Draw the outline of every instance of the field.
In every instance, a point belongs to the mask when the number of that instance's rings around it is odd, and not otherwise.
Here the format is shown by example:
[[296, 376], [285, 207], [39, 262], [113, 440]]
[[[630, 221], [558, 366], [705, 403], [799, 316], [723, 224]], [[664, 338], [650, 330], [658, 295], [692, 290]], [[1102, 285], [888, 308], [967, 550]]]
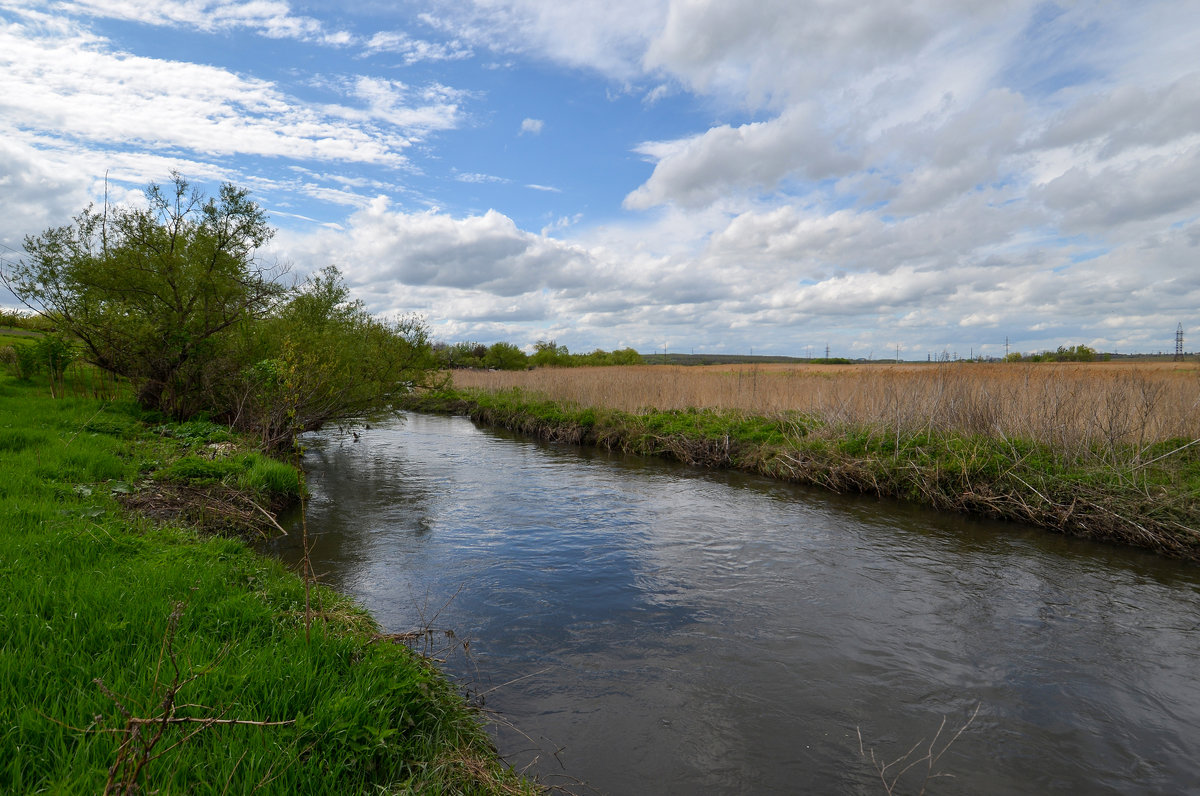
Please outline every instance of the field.
[[1147, 447], [1166, 440], [1200, 440], [1200, 363], [958, 363], [879, 365], [646, 366], [603, 368], [543, 369], [516, 372], [455, 371], [455, 388], [494, 390], [516, 388], [554, 400], [637, 413], [646, 410], [721, 409], [768, 417], [793, 412], [814, 416], [831, 425], [899, 429], [902, 433], [927, 430], [1023, 440], [1051, 445], [1059, 454], [1084, 458], [1099, 456], [1137, 457]]

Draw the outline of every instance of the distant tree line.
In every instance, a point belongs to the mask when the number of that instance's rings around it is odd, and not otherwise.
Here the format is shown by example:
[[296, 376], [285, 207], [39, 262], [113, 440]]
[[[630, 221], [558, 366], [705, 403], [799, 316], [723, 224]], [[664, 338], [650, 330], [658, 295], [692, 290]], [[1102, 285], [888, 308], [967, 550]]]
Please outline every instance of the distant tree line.
[[567, 367], [590, 366], [634, 365], [645, 363], [642, 356], [632, 348], [609, 351], [598, 349], [586, 354], [571, 354], [566, 345], [559, 345], [554, 341], [539, 340], [534, 345], [534, 352], [530, 355], [514, 344], [507, 342], [498, 342], [489, 346], [476, 342], [438, 343], [433, 344], [434, 355], [440, 366], [447, 368], [481, 368], [501, 370], [521, 370], [537, 367]]
[[1109, 359], [1107, 354], [1099, 354], [1093, 349], [1085, 345], [1077, 345], [1075, 346], [1060, 346], [1054, 351], [1044, 351], [1040, 353], [1024, 354], [1014, 351], [1006, 356], [1005, 361], [1012, 362], [1090, 362]]

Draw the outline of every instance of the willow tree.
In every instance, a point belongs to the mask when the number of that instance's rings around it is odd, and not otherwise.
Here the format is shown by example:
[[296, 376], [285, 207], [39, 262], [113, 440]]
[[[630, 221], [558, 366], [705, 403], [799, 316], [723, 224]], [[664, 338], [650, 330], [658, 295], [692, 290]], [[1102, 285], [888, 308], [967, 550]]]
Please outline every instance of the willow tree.
[[320, 429], [327, 424], [350, 424], [398, 408], [400, 397], [413, 388], [437, 384], [437, 366], [425, 324], [419, 317], [408, 316], [386, 319], [371, 315], [361, 301], [353, 299], [338, 269], [331, 266], [307, 278], [261, 322], [244, 328], [230, 351], [229, 365], [220, 369], [224, 377], [210, 381], [211, 405], [220, 409], [213, 416], [260, 435], [264, 448], [286, 448], [298, 433]]
[[261, 264], [257, 252], [274, 235], [264, 212], [250, 199], [248, 191], [225, 183], [215, 198], [197, 192], [176, 172], [169, 187], [149, 186], [146, 206], [87, 207], [72, 223], [25, 238], [26, 257], [10, 267], [4, 281], [22, 302], [49, 318], [60, 329], [80, 339], [92, 363], [134, 382], [140, 404], [182, 418], [204, 409], [204, 388], [237, 326], [265, 318], [288, 289], [276, 281], [282, 269]]

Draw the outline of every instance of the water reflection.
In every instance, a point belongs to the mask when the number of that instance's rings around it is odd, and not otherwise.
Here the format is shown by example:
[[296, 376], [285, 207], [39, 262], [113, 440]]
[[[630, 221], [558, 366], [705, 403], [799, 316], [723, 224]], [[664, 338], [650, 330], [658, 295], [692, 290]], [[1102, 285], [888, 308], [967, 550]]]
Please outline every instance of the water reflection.
[[538, 743], [499, 729], [498, 742], [518, 765], [532, 759], [547, 781], [566, 772], [608, 793], [879, 792], [877, 777], [860, 758], [858, 734], [890, 760], [936, 731], [942, 715], [959, 724], [981, 702], [981, 714], [941, 762], [957, 779], [936, 782], [931, 792], [1025, 793], [1067, 789], [1095, 793], [1182, 791], [1200, 779], [1193, 738], [1200, 737], [1200, 687], [1196, 685], [1198, 578], [1193, 567], [1002, 523], [972, 522], [893, 503], [819, 493], [736, 473], [708, 473], [655, 461], [543, 445], [475, 428], [468, 420], [411, 416], [403, 427], [374, 428], [357, 441], [332, 435], [313, 439], [309, 461], [314, 497], [309, 528], [317, 532], [316, 567], [334, 587], [356, 594], [390, 630], [407, 630], [440, 611], [437, 623], [472, 638], [473, 659], [452, 664], [480, 690], [525, 677], [489, 695], [489, 702]]

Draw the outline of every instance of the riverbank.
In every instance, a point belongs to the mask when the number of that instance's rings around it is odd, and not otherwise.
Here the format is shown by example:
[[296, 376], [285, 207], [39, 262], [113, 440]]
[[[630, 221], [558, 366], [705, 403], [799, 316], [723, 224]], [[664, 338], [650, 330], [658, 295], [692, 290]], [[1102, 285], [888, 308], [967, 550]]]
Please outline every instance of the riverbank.
[[279, 563], [255, 553], [244, 539], [207, 533], [201, 527], [258, 534], [271, 505], [296, 498], [301, 485], [294, 469], [246, 449], [224, 429], [209, 423], [165, 424], [121, 396], [84, 397], [79, 388], [53, 399], [47, 382], [23, 382], [0, 375], [0, 580], [5, 596], [0, 626], [0, 792], [166, 793], [526, 793], [535, 791], [498, 760], [476, 714], [434, 665], [388, 636], [348, 598], [318, 586], [312, 591], [313, 620], [307, 629], [305, 583]]
[[412, 394], [406, 406], [417, 411], [464, 414], [481, 423], [503, 427], [549, 441], [596, 446], [627, 453], [662, 456], [693, 465], [739, 469], [797, 483], [911, 501], [944, 510], [1024, 522], [1066, 534], [1151, 549], [1170, 556], [1200, 561], [1200, 446], [1188, 439], [1174, 438], [1144, 445], [1125, 458], [1108, 454], [1086, 457], [1027, 439], [942, 430], [831, 421], [805, 412], [778, 412], [765, 416], [724, 409], [645, 410], [634, 412], [557, 400], [517, 389], [493, 390], [471, 389]]

